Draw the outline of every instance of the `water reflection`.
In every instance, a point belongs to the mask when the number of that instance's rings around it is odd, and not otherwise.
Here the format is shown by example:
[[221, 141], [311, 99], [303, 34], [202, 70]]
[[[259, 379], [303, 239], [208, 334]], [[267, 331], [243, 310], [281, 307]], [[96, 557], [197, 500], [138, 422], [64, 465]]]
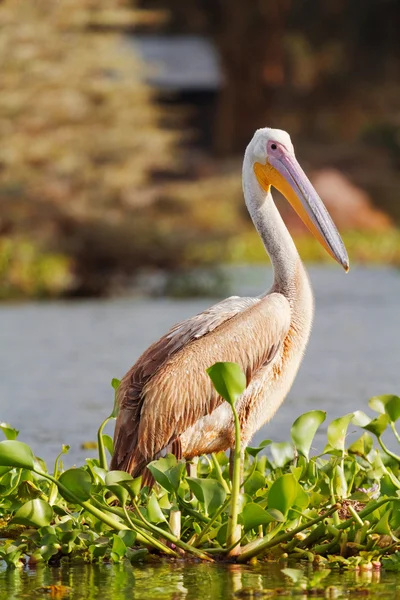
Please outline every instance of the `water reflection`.
[[[281, 572], [282, 565], [274, 562], [260, 564], [254, 567], [228, 564], [222, 565], [162, 561], [156, 564], [146, 564], [132, 566], [128, 563], [121, 565], [111, 565], [65, 564], [57, 568], [52, 568], [41, 566], [35, 569], [0, 570], [0, 600], [19, 600], [25, 597], [46, 597], [68, 598], [72, 600], [123, 600], [127, 598], [157, 600], [210, 600], [249, 599], [264, 596], [270, 591], [280, 591], [279, 598], [290, 598], [293, 594], [293, 587]], [[324, 588], [336, 587], [332, 592], [347, 598], [350, 592], [374, 597], [378, 590], [380, 600], [394, 599], [400, 584], [400, 574], [391, 573], [346, 571], [332, 570], [330, 574], [324, 581]], [[305, 573], [311, 575], [312, 567], [303, 566]], [[50, 586], [60, 586], [52, 591]]]

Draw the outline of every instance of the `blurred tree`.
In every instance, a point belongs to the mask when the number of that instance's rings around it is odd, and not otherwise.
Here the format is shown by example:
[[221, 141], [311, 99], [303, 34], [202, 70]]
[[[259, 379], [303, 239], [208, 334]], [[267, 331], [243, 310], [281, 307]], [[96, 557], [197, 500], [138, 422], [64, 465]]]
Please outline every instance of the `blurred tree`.
[[[119, 27], [132, 27], [150, 12], [134, 11], [122, 0], [36, 0], [4, 0], [0, 5], [0, 228], [1, 277], [12, 277], [17, 290], [18, 278], [26, 280], [26, 268], [20, 269], [11, 262], [9, 239], [30, 240], [37, 250], [28, 253], [30, 257], [51, 251], [70, 257], [69, 264], [73, 270], [73, 277], [57, 277], [62, 293], [64, 284], [88, 293], [101, 291], [107, 284], [107, 276], [118, 268], [127, 273], [138, 264], [146, 250], [142, 242], [138, 252], [138, 238], [143, 242], [147, 230], [153, 231], [146, 244], [155, 243], [161, 234], [151, 211], [141, 210], [155, 199], [149, 184], [152, 174], [175, 169], [174, 146], [177, 135], [158, 126], [161, 114], [153, 100], [152, 92], [142, 81], [142, 68], [118, 32]], [[33, 278], [37, 276], [36, 261], [29, 262]], [[163, 261], [168, 262], [168, 248], [164, 247]]]
[[213, 39], [219, 51], [225, 76], [225, 84], [220, 93], [215, 129], [215, 149], [226, 154], [242, 152], [253, 132], [261, 124], [273, 122], [279, 126], [315, 139], [328, 138], [332, 141], [355, 139], [377, 120], [398, 128], [400, 53], [400, 5], [398, 0], [370, 0], [363, 2], [352, 0], [299, 0], [295, 2], [288, 0], [193, 0], [187, 3], [180, 0], [140, 0], [142, 5], [170, 9], [172, 18], [163, 26], [173, 33], [190, 33], [206, 35]]

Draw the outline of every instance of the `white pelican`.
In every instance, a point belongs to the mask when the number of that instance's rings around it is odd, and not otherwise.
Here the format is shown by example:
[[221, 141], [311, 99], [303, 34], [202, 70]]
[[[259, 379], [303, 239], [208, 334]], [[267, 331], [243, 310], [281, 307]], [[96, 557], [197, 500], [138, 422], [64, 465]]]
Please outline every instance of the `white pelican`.
[[110, 468], [128, 471], [134, 476], [141, 474], [148, 463], [168, 452], [188, 459], [201, 454], [232, 449], [234, 445], [234, 429], [231, 408], [214, 390], [206, 369], [218, 361], [238, 362], [247, 376], [247, 388], [236, 404], [240, 420], [243, 444], [247, 444], [257, 430], [273, 416], [289, 391], [298, 369], [309, 338], [313, 316], [313, 295], [307, 274], [291, 237], [272, 199], [271, 186], [275, 187], [285, 196], [309, 229], [330, 255], [348, 271], [349, 261], [343, 242], [324, 205], [296, 160], [290, 136], [282, 130], [264, 128], [256, 131], [245, 152], [242, 175], [244, 198], [254, 225], [270, 257], [274, 270], [274, 281], [271, 289], [258, 297], [231, 297], [211, 307], [200, 314], [173, 326], [167, 334], [148, 348], [124, 377], [118, 391], [120, 410], [114, 434], [115, 451]]

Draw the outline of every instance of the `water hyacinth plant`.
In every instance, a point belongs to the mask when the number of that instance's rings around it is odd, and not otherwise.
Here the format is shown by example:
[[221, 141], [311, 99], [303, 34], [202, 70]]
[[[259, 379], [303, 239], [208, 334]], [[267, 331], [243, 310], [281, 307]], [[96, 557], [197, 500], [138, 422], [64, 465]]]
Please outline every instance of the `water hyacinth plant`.
[[[3, 422], [0, 427], [5, 439], [0, 442], [0, 557], [10, 568], [42, 561], [52, 564], [70, 560], [119, 562], [145, 560], [150, 555], [211, 561], [228, 560], [246, 563], [268, 556], [302, 559], [316, 563], [332, 563], [366, 569], [383, 565], [392, 569], [400, 568], [400, 458], [382, 437], [385, 432], [391, 433], [395, 443], [400, 441], [395, 424], [400, 417], [400, 398], [392, 395], [371, 398], [368, 406], [378, 414], [374, 419], [359, 410], [334, 420], [327, 426], [327, 443], [321, 455], [310, 455], [314, 436], [326, 417], [324, 411], [314, 410], [297, 417], [291, 429], [291, 441], [280, 444], [267, 439], [257, 447], [240, 448], [240, 429], [234, 404], [245, 388], [245, 378], [237, 364], [218, 363], [207, 370], [216, 390], [231, 406], [236, 426], [236, 444], [231, 478], [228, 457], [223, 453], [201, 457], [190, 466], [190, 477], [185, 461], [170, 455], [152, 462], [149, 467], [155, 482], [153, 488], [141, 487], [141, 479], [119, 471], [107, 471], [107, 453], [112, 454], [112, 439], [103, 432], [105, 421], [100, 427], [98, 437], [99, 459], [89, 459], [79, 468], [63, 470], [62, 457], [69, 447], [63, 446], [51, 472], [29, 446], [17, 439], [18, 431]], [[360, 428], [360, 437], [350, 444], [345, 441], [350, 427]], [[116, 416], [119, 407], [115, 406], [108, 420]], [[288, 571], [287, 576], [297, 578], [296, 573]], [[113, 379], [112, 386], [117, 389], [119, 382]]]

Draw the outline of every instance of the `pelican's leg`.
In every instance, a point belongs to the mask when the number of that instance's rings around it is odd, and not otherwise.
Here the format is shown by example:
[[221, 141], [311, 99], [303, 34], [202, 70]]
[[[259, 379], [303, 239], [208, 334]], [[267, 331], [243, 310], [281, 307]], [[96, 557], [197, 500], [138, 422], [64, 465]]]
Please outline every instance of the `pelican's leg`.
[[186, 467], [187, 475], [190, 477], [197, 477], [197, 473], [199, 457], [196, 456], [186, 462]]

